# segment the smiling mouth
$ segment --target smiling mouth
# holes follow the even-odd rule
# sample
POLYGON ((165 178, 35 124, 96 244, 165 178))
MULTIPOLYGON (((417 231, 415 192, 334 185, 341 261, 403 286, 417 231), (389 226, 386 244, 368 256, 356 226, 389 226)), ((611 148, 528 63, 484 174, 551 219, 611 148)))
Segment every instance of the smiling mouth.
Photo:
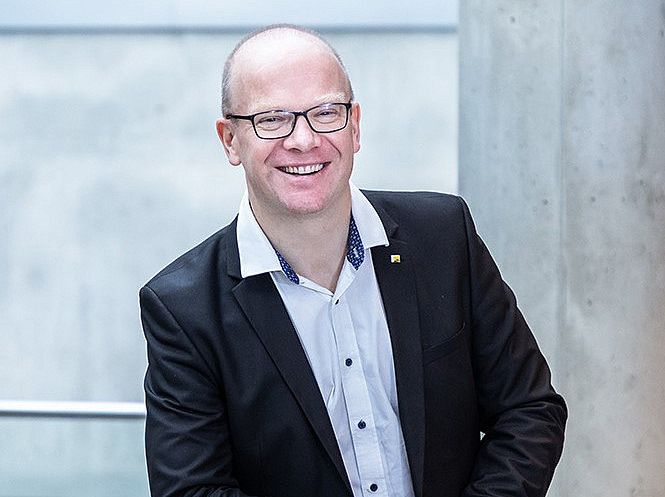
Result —
POLYGON ((321 163, 317 164, 298 166, 288 166, 280 168, 283 171, 289 174, 300 175, 308 175, 316 173, 320 171, 325 167, 326 163, 321 163))

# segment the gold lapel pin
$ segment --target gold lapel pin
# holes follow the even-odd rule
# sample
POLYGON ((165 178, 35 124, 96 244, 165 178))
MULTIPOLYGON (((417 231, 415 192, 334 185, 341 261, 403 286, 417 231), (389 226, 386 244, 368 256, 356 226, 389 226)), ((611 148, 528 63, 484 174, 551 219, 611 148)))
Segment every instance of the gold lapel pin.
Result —
POLYGON ((401 258, 400 254, 391 254, 390 258, 390 262, 394 264, 399 263, 401 262, 401 258))

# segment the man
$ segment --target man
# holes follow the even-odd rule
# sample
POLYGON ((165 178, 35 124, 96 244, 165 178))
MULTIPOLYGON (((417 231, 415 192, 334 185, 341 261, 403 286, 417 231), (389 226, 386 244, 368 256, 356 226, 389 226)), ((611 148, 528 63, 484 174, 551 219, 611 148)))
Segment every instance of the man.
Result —
POLYGON ((566 407, 551 387, 549 370, 511 294, 474 228, 467 208, 459 197, 430 193, 361 192, 349 183, 354 155, 360 148, 360 110, 344 67, 333 49, 316 34, 291 26, 274 26, 245 38, 226 61, 223 85, 223 117, 217 121, 218 133, 230 163, 244 168, 248 190, 235 221, 165 268, 141 290, 142 320, 148 344, 146 450, 152 496, 159 497, 192 496, 288 496, 297 497, 378 496, 401 497, 544 496, 562 449, 566 407))

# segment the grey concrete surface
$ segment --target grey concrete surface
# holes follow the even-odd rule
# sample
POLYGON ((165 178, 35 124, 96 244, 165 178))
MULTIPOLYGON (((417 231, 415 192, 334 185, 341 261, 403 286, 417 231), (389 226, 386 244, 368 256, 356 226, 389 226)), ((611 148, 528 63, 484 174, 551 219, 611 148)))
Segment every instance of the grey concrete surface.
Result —
POLYGON ((551 496, 627 496, 660 497, 665 495, 665 449, 663 423, 665 408, 665 1, 649 0, 637 3, 599 1, 524 2, 507 0, 492 3, 473 0, 460 5, 460 191, 468 200, 478 225, 514 290, 552 365, 556 384, 570 403, 568 438, 551 496))
MULTIPOLYGON (((240 35, 189 33, 133 34, 129 33, 81 34, 0 33, 0 320, 0 399, 142 401, 142 379, 145 367, 145 348, 139 321, 137 292, 140 286, 165 264, 231 220, 244 189, 241 169, 228 165, 213 125, 218 116, 221 63, 240 35)), ((355 183, 365 188, 457 190, 457 37, 455 33, 340 32, 328 36, 345 60, 362 107, 362 148, 356 159, 355 183)), ((88 464, 88 454, 105 462, 108 474, 105 481, 145 481, 143 464, 126 466, 143 458, 140 432, 134 428, 76 428, 69 424, 1 421, 0 496, 37 495, 67 461, 79 468, 80 481, 92 481, 100 465, 88 464), (103 457, 107 449, 127 453, 126 461, 103 457), (23 486, 32 477, 33 487, 23 486)), ((115 495, 146 495, 142 486, 115 495)), ((80 485, 78 494, 90 497, 89 486, 80 485)))

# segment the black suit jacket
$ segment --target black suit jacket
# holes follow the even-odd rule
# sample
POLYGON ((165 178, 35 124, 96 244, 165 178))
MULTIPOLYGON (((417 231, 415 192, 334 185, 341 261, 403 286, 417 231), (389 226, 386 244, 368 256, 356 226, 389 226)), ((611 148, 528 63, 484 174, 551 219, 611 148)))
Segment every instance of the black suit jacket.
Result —
MULTIPOLYGON (((401 421, 416 497, 544 496, 562 449, 566 406, 550 385, 550 372, 522 315, 482 241, 477 236, 467 207, 459 197, 430 193, 365 192, 384 223, 391 245, 371 250, 391 336, 401 421), (391 263, 391 254, 400 254, 401 263, 391 263)), ((199 496, 351 497, 351 491, 324 403, 292 323, 268 273, 241 279, 235 221, 160 271, 140 292, 143 325, 147 341, 149 363, 145 379, 147 411, 146 450, 152 497, 199 496)))

